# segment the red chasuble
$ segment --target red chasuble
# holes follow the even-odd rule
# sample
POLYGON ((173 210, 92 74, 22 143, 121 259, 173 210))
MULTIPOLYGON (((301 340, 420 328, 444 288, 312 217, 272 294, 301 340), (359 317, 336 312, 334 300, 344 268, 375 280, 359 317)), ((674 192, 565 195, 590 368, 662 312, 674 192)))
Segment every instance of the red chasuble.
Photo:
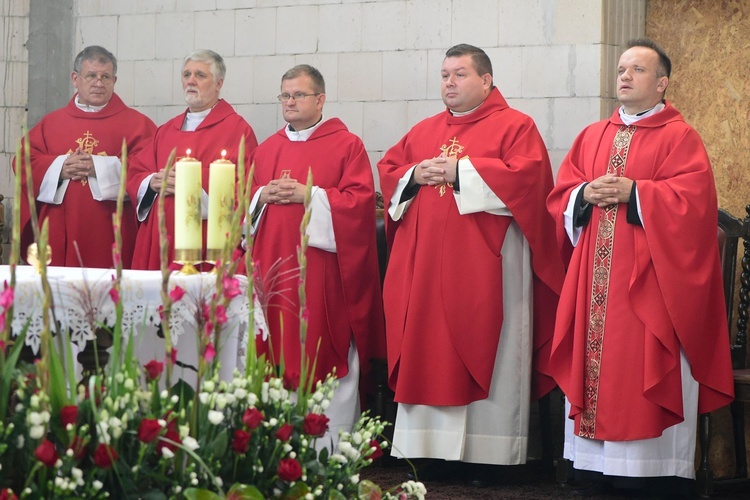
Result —
POLYGON ((391 199, 398 181, 409 168, 424 159, 446 154, 469 158, 483 180, 511 211, 513 218, 483 212, 460 215, 450 187, 442 195, 439 188, 422 186, 400 222, 388 224, 392 247, 384 287, 384 296, 390 384, 398 402, 436 406, 465 404, 488 397, 503 319, 501 250, 507 228, 514 219, 529 243, 532 253, 534 309, 534 345, 535 357, 532 393, 538 397, 554 387, 551 379, 541 376, 549 351, 555 310, 563 278, 562 262, 553 247, 554 225, 545 208, 545 200, 552 187, 552 175, 546 148, 531 118, 509 107, 496 87, 479 109, 466 116, 453 116, 448 110, 419 123, 396 145, 388 151, 378 165, 385 200, 391 199))
MULTIPOLYGON (((158 128, 152 145, 134 158, 133 164, 128 173, 127 191, 133 203, 137 203, 137 192, 142 181, 149 175, 157 172, 166 166, 172 150, 176 149, 176 160, 187 155, 186 151, 190 148, 190 156, 202 162, 202 177, 203 189, 208 193, 210 163, 221 158, 222 150, 226 150, 226 158, 236 165, 238 161, 239 145, 242 137, 245 136, 246 162, 250 152, 258 145, 255 135, 249 124, 224 100, 220 100, 194 132, 181 131, 187 111, 167 122, 158 128)), ((140 225, 137 236, 133 261, 133 269, 160 269, 159 231, 157 199, 155 199, 147 217, 140 225)), ((168 243, 168 260, 171 265, 174 259, 174 196, 166 196, 164 206, 168 243)), ((205 260, 206 245, 207 221, 203 220, 203 244, 202 255, 205 260)))
MULTIPOLYGON (((126 140, 128 157, 132 158, 150 143, 156 127, 148 117, 126 106, 115 93, 108 104, 100 112, 84 112, 75 105, 75 95, 65 107, 48 114, 29 132, 32 175, 34 192, 37 197, 47 170, 59 155, 70 155, 79 148, 92 155, 121 156, 122 142, 126 140)), ((70 181, 61 204, 35 203, 40 225, 47 218, 49 226, 49 243, 52 250, 52 266, 112 268, 114 264, 112 250, 114 239, 112 216, 116 210, 116 201, 98 201, 93 198, 90 186, 79 181, 70 181)), ((130 267, 137 230, 136 215, 130 204, 126 202, 121 222, 123 267, 130 267)), ((26 195, 26 180, 24 171, 21 204, 22 255, 33 241, 29 207, 26 195)))
MULTIPOLYGON (((308 326, 306 344, 307 358, 316 362, 315 378, 319 380, 335 369, 339 379, 348 373, 348 355, 351 339, 355 340, 360 361, 362 380, 367 380, 372 358, 385 358, 385 340, 376 242, 374 185, 371 167, 362 141, 348 130, 338 118, 332 118, 321 124, 305 142, 290 141, 282 129, 262 143, 251 155, 256 168, 253 185, 257 189, 285 175, 304 184, 311 168, 313 185, 325 190, 330 205, 336 249, 335 253, 312 247, 307 247, 306 294, 308 326)), ((267 204, 261 217, 254 241, 253 256, 260 281, 256 287, 264 302, 274 359, 278 362, 283 352, 286 376, 292 384, 298 383, 300 372, 299 269, 296 251, 300 243, 300 224, 305 210, 302 204, 294 203, 287 205, 267 204)), ((269 346, 258 337, 259 352, 268 352, 269 346)))
POLYGON ((732 400, 733 388, 726 319, 717 241, 717 201, 712 169, 698 133, 685 123, 679 112, 668 103, 665 109, 626 128, 616 112, 609 119, 590 126, 579 135, 560 169, 555 189, 548 198, 548 208, 557 220, 558 241, 568 245, 562 217, 573 189, 605 174, 608 166, 625 160, 623 176, 635 180, 642 210, 643 227, 627 223, 627 211, 637 207, 618 204, 614 217, 595 207, 572 255, 560 301, 549 371, 571 402, 576 435, 610 441, 635 440, 660 436, 663 430, 683 420, 680 368, 680 348, 686 353, 694 377, 699 383, 699 413, 707 412, 728 404, 732 400), (613 140, 620 129, 619 154, 613 157, 613 140))

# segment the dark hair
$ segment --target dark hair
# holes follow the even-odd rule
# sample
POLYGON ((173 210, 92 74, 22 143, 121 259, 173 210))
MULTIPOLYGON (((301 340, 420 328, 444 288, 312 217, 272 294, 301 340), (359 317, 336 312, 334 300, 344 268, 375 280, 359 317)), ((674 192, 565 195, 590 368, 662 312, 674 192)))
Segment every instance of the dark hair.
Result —
POLYGON ((323 77, 319 70, 312 66, 305 64, 300 64, 288 70, 282 77, 282 81, 287 80, 294 79, 300 76, 305 75, 309 76, 312 80, 313 90, 317 93, 325 93, 325 82, 323 77))
POLYGON ((222 57, 217 53, 208 49, 199 49, 192 52, 183 59, 182 70, 188 62, 191 61, 201 62, 209 65, 210 69, 213 74, 215 82, 224 79, 226 74, 226 66, 222 57))
POLYGON ((486 53, 480 48, 467 44, 459 44, 449 48, 445 55, 445 58, 458 57, 470 54, 475 70, 480 76, 488 73, 493 76, 492 64, 486 53))
POLYGON ((659 64, 657 70, 657 77, 665 76, 669 78, 671 74, 671 61, 662 48, 654 41, 646 37, 641 37, 629 41, 627 44, 627 48, 640 47, 644 47, 653 50, 657 53, 659 60, 659 64))
POLYGON ((112 63, 114 75, 117 75, 117 60, 113 54, 101 46, 92 45, 84 48, 76 57, 74 61, 73 68, 74 72, 80 74, 83 61, 95 61, 101 63, 101 64, 112 63))

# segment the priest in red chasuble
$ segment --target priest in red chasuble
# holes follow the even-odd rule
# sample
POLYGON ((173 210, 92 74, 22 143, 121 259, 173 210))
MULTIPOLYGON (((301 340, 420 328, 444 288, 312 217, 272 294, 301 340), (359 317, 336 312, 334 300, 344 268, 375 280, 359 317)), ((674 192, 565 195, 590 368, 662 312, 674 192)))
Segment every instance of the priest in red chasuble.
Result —
MULTIPOLYGON (((45 218, 49 224, 49 242, 52 256, 51 265, 57 266, 110 268, 114 266, 113 255, 114 232, 112 220, 120 187, 122 143, 125 139, 129 159, 151 143, 156 126, 148 117, 126 106, 114 91, 117 74, 117 61, 114 55, 101 46, 90 46, 83 49, 75 58, 71 80, 77 91, 66 106, 45 116, 29 133, 32 179, 40 225, 45 218)), ((133 207, 126 203, 120 223, 122 238, 122 263, 124 268, 130 268, 137 229, 133 207)), ((24 255, 33 238, 26 192, 26 172, 21 203, 21 248, 24 255)), ((17 175, 19 163, 17 157, 13 163, 17 175)))
MULTIPOLYGON (((311 217, 306 232, 309 238, 306 253, 306 310, 303 314, 308 323, 305 350, 309 366, 315 361, 315 376, 319 381, 335 369, 340 384, 325 415, 330 418, 329 436, 337 439, 339 427, 348 430, 359 417, 359 380, 369 380, 371 358, 385 358, 382 307, 376 244, 374 179, 367 153, 361 140, 337 118, 323 118, 323 107, 326 99, 324 78, 317 69, 308 65, 298 65, 283 74, 279 99, 286 125, 260 145, 250 156, 255 167, 248 225, 255 236, 253 254, 258 280, 256 288, 265 307, 269 333, 257 338, 259 352, 272 354, 277 363, 283 355, 286 381, 292 386, 299 384, 301 355, 298 250, 308 171, 312 172, 311 217)), ((327 437, 322 444, 331 444, 327 437)))
MULTIPOLYGON (((151 146, 135 157, 132 166, 128 173, 128 193, 136 208, 140 225, 136 242, 133 269, 160 269, 160 254, 159 227, 156 200, 161 187, 166 165, 172 150, 176 148, 176 160, 189 155, 202 163, 202 202, 203 212, 201 261, 206 259, 206 246, 208 191, 210 163, 222 157, 222 151, 226 151, 226 159, 237 165, 240 141, 245 138, 246 157, 258 145, 253 129, 220 95, 226 72, 226 66, 222 57, 212 50, 197 50, 184 58, 181 75, 184 97, 189 109, 159 127, 151 146)), ((168 174, 164 206, 168 243, 168 259, 171 264, 174 259, 174 168, 168 174)))
POLYGON ((549 212, 556 218, 558 239, 566 254, 573 248, 557 316, 549 372, 563 390, 569 403, 565 456, 578 468, 610 476, 666 476, 693 479, 697 415, 728 404, 734 395, 717 239, 717 199, 711 165, 699 135, 664 97, 672 65, 665 53, 650 39, 633 40, 618 62, 617 94, 621 105, 609 119, 590 125, 576 139, 559 172, 556 186, 548 199, 549 212))
MULTIPOLYGON (((555 229, 544 202, 554 184, 546 147, 532 119, 510 107, 493 82, 492 65, 484 50, 463 43, 448 50, 442 65, 442 98, 448 109, 417 124, 377 163, 388 214, 388 234, 392 247, 384 285, 384 295, 390 384, 398 404, 392 453, 405 457, 425 457, 481 464, 523 464, 527 459, 529 400, 546 392, 554 385, 540 374, 549 351, 555 309, 563 279, 563 263, 552 245, 555 229)), ((450 472, 464 468, 454 462, 450 472)))

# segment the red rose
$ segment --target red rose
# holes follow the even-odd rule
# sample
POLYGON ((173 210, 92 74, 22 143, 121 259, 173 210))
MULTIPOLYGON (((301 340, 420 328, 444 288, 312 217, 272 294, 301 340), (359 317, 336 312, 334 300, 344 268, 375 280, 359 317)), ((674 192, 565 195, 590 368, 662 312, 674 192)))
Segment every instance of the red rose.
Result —
POLYGON ((177 445, 181 443, 179 432, 172 430, 168 430, 160 441, 158 447, 158 448, 161 453, 161 449, 166 448, 173 452, 174 452, 178 449, 177 445), (170 442, 166 442, 165 439, 167 439, 174 442, 178 444, 173 444, 170 442))
POLYGON ((323 436, 328 428, 329 419, 323 414, 308 414, 305 418, 303 424, 303 431, 307 434, 314 437, 319 437, 323 436))
POLYGON ((60 411, 60 419, 62 424, 65 429, 68 424, 76 425, 78 414, 78 410, 77 406, 73 405, 67 405, 62 407, 60 411))
POLYGON ((59 458, 59 457, 56 451, 54 443, 45 438, 36 448, 34 454, 35 458, 41 462, 47 467, 53 467, 59 458))
POLYGON ((295 481, 302 476, 302 466, 294 459, 288 458, 280 460, 277 470, 277 474, 280 480, 287 481, 295 481))
POLYGON ((68 449, 73 450, 74 458, 79 461, 83 460, 86 456, 86 447, 83 439, 78 436, 74 436, 73 440, 70 445, 68 449))
POLYGON ((100 443, 95 450, 93 459, 96 466, 103 469, 111 468, 114 463, 118 459, 118 455, 115 449, 110 445, 100 443))
POLYGON ((261 424, 264 419, 264 415, 261 411, 256 408, 249 408, 244 412, 242 419, 243 424, 251 430, 257 428, 261 424))
POLYGON ((378 442, 378 441, 373 439, 369 443, 370 446, 373 450, 369 456, 365 455, 369 458, 373 460, 375 460, 382 457, 383 453, 379 443, 378 442))
POLYGON ((248 449, 251 436, 249 432, 242 430, 235 430, 234 435, 231 446, 232 450, 236 453, 241 454, 245 453, 248 449))
POLYGON ((157 439, 161 431, 162 427, 156 419, 151 419, 145 418, 141 420, 138 431, 138 439, 142 442, 146 443, 150 443, 157 439))
POLYGON ((144 366, 146 371, 148 381, 154 381, 159 379, 164 368, 164 363, 152 360, 145 365, 144 366))
POLYGON ((289 424, 290 423, 285 423, 279 428, 275 434, 275 437, 281 441, 284 442, 288 441, 291 437, 294 429, 293 425, 289 424))
POLYGON ((0 491, 0 500, 18 500, 18 498, 9 487, 0 491))

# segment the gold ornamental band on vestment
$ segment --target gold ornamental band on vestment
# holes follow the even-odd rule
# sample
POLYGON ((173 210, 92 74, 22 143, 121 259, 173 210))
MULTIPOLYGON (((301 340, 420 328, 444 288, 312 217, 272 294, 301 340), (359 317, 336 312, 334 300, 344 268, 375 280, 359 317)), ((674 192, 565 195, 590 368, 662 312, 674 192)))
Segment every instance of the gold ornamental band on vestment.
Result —
MULTIPOLYGON (((587 330, 583 406, 578 434, 580 437, 595 438, 596 420, 602 351, 606 318, 608 297, 616 219, 619 204, 615 204, 602 209, 599 214, 593 260, 593 272, 591 288, 589 322, 587 330)), ((624 175, 629 149, 636 127, 622 125, 614 137, 606 174, 612 174, 619 177, 624 175)))

